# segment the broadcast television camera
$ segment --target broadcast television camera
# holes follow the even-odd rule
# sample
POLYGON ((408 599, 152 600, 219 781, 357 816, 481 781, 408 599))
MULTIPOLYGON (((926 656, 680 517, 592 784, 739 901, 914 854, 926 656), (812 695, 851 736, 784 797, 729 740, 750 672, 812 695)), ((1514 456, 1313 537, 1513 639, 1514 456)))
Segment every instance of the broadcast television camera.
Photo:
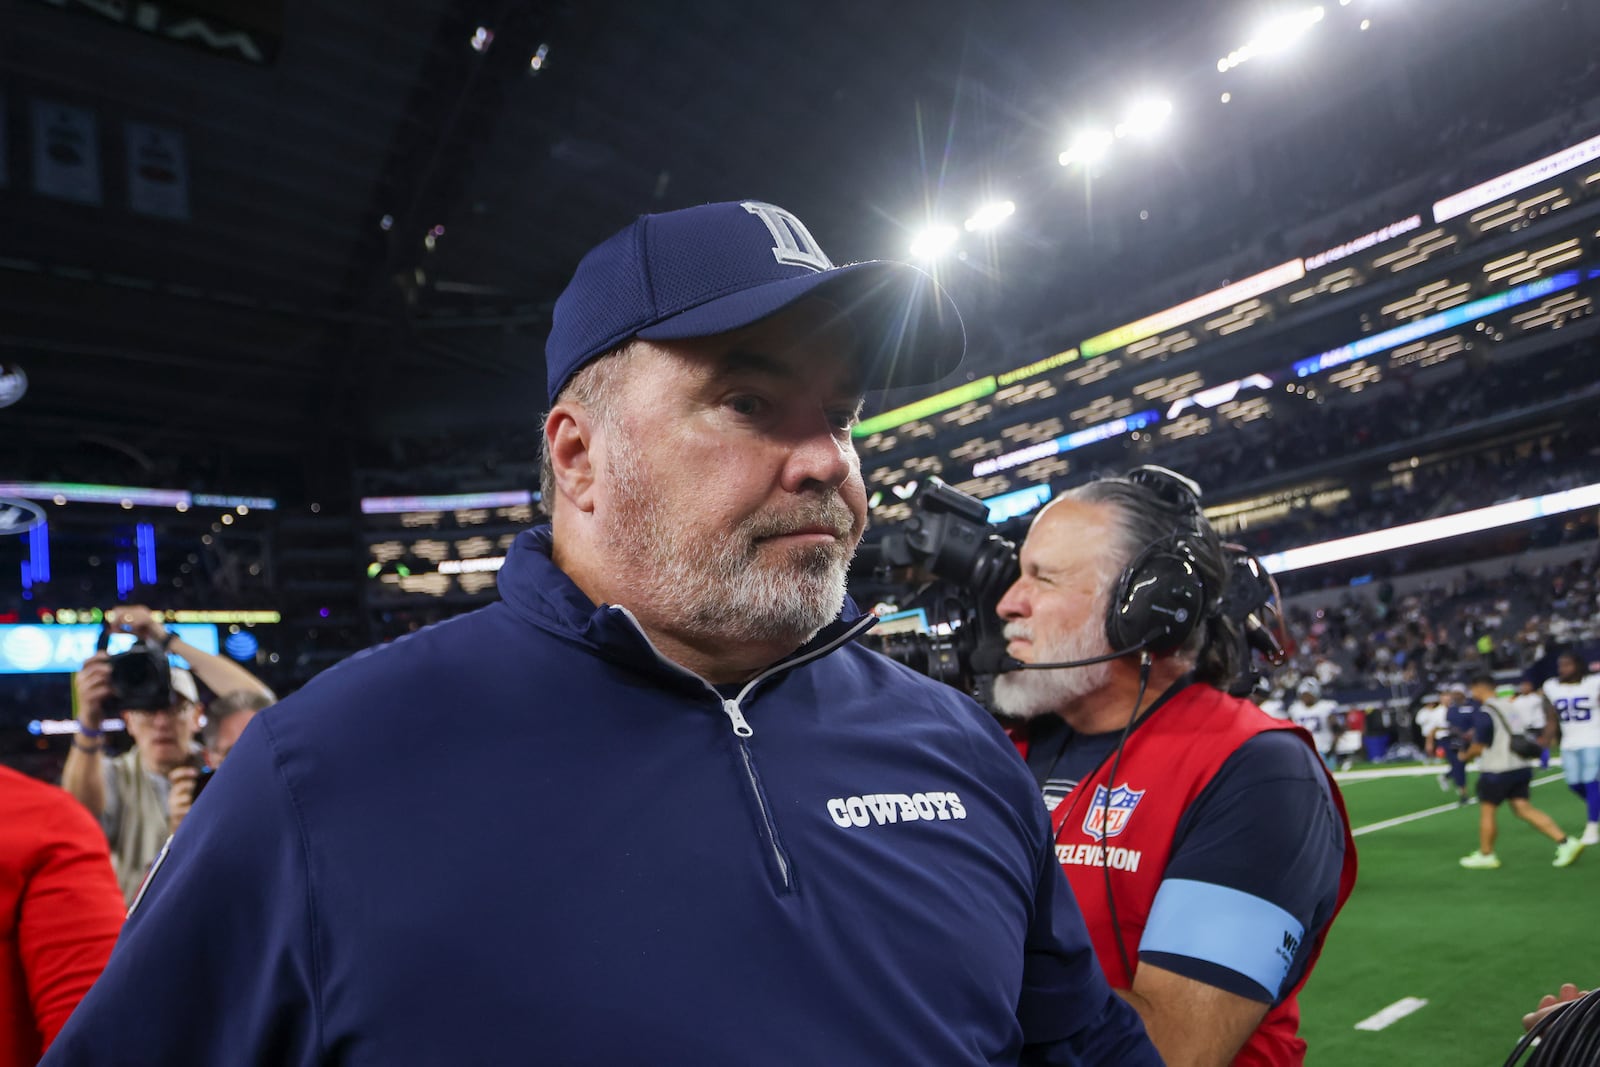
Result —
POLYGON ((937 478, 929 478, 912 498, 913 516, 878 541, 861 547, 854 569, 857 575, 887 582, 908 569, 917 572, 908 579, 922 581, 905 606, 922 605, 929 615, 929 632, 903 632, 868 636, 865 641, 877 650, 927 676, 965 690, 985 704, 1004 652, 1005 642, 996 609, 1001 598, 1020 574, 1016 545, 993 530, 988 521, 988 507, 977 498, 955 489, 937 478))

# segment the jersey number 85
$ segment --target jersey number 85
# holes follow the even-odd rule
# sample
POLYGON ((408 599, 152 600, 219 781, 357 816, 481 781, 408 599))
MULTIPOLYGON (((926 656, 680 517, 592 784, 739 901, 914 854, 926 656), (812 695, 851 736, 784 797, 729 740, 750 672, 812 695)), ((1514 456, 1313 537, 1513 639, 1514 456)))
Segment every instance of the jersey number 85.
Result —
POLYGON ((1562 722, 1582 722, 1590 720, 1593 713, 1593 709, 1588 698, 1583 696, 1568 698, 1560 698, 1554 702, 1562 722))

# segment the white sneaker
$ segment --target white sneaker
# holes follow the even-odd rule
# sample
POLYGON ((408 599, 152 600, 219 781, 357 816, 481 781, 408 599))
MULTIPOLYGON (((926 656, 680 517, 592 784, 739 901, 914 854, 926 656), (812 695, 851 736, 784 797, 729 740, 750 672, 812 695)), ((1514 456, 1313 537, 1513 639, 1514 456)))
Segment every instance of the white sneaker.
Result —
POLYGON ((1600 824, 1594 823, 1588 823, 1580 840, 1585 845, 1600 845, 1600 824))

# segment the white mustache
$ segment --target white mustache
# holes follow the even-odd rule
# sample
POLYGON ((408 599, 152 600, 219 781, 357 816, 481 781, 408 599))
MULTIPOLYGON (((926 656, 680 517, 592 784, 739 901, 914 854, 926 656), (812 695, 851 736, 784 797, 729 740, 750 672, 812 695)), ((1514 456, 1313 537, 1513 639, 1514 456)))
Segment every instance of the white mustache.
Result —
POLYGON ((1003 637, 1007 640, 1032 640, 1031 628, 1019 623, 1013 622, 1006 625, 1003 630, 1003 637))
POLYGON ((750 522, 748 533, 752 540, 784 535, 819 526, 827 528, 841 540, 848 540, 855 531, 855 516, 841 499, 833 497, 821 500, 813 505, 801 507, 791 514, 782 516, 760 516, 750 522))

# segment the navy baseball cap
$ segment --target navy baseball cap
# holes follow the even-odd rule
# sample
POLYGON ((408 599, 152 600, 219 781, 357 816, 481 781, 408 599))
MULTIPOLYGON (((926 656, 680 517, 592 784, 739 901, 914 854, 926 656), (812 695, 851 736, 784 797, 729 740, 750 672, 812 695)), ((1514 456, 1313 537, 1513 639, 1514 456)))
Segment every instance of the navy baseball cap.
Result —
POLYGON ((571 377, 585 364, 632 339, 677 340, 710 336, 748 326, 777 312, 810 293, 825 296, 854 324, 868 389, 932 383, 957 368, 965 352, 965 332, 955 304, 933 278, 907 263, 868 261, 835 267, 796 215, 758 200, 709 204, 640 218, 586 254, 556 304, 546 352, 548 394, 552 404, 571 377))

